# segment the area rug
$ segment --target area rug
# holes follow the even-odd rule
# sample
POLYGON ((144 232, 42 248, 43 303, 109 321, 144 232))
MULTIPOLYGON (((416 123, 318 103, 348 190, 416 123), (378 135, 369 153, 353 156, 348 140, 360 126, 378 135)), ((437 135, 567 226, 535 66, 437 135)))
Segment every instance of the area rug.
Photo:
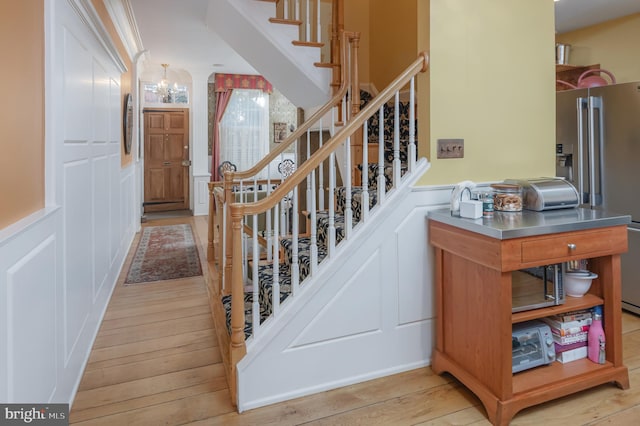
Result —
POLYGON ((192 277, 202 275, 200 261, 191 226, 187 224, 160 226, 152 226, 143 228, 141 237, 124 284, 133 284, 192 277))

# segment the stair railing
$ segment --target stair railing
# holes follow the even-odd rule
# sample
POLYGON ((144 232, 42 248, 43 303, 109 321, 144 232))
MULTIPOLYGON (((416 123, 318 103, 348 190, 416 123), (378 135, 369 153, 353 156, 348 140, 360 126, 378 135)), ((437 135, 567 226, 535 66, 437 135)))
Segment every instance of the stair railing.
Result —
MULTIPOLYGON (((230 289, 231 275, 231 268, 233 261, 233 242, 230 232, 224 232, 225 224, 230 224, 230 213, 227 206, 238 198, 245 197, 245 192, 250 192, 253 199, 258 199, 261 191, 269 194, 275 185, 279 184, 280 179, 272 179, 272 163, 279 158, 283 160, 287 152, 293 151, 295 156, 299 149, 299 145, 304 139, 309 140, 310 134, 313 129, 324 129, 333 125, 337 119, 327 120, 326 116, 330 113, 335 116, 335 108, 343 109, 348 94, 356 91, 352 86, 346 69, 342 69, 341 85, 331 99, 296 129, 276 148, 249 169, 244 171, 226 172, 222 183, 210 183, 210 209, 209 246, 208 253, 212 255, 209 259, 218 265, 219 282, 220 286, 216 291, 224 293, 230 289)), ((358 56, 350 53, 355 40, 359 39, 359 33, 342 32, 341 41, 342 62, 346 63, 351 56, 358 56)), ((273 228, 274 219, 279 217, 270 211, 266 211, 260 219, 267 227, 261 236, 269 243, 279 234, 273 228)), ((272 250, 266 250, 269 261, 273 254, 272 250)), ((257 217, 253 223, 258 223, 257 217)), ((338 115, 343 115, 342 110, 338 115)), ((311 151, 307 150, 308 156, 311 151)))
MULTIPOLYGON (((428 56, 423 52, 417 59, 358 113, 352 116, 343 103, 344 113, 349 119, 341 129, 335 129, 333 136, 297 167, 296 171, 259 201, 243 203, 231 202, 228 207, 229 215, 226 232, 230 235, 231 261, 229 274, 231 281, 230 352, 231 382, 235 381, 237 364, 248 351, 247 344, 256 344, 266 331, 266 327, 280 316, 284 301, 297 297, 305 278, 314 276, 321 261, 340 254, 339 242, 351 238, 357 227, 369 220, 374 209, 385 204, 387 192, 398 186, 415 168, 417 159, 415 141, 415 76, 428 68, 428 56), (273 221, 273 237, 266 250, 272 255, 270 259, 261 259, 258 241, 258 228, 253 228, 250 244, 243 244, 243 224, 250 220, 255 223, 259 215, 271 212, 271 218, 278 218, 286 197, 291 194, 292 221, 290 230, 281 230, 277 219, 273 221), (362 186, 352 186, 351 139, 361 130, 368 140, 369 120, 379 113, 378 142, 363 144, 362 186), (402 165, 400 158, 399 92, 408 85, 410 89, 409 116, 409 137, 405 147, 407 154, 406 166, 402 165), (384 113, 387 108, 394 108, 393 138, 390 163, 385 152, 384 113), (328 172, 328 191, 322 195, 318 190, 320 170, 328 172), (303 206, 300 202, 300 188, 306 188, 306 199, 303 206), (321 198, 329 210, 321 212, 316 211, 321 198), (309 224, 301 234, 300 218, 306 218, 309 224), (336 167, 339 156, 344 164, 339 173, 336 167), (317 226, 319 220, 326 224, 321 233, 317 226), (251 262, 241 261, 249 258, 245 254, 251 251, 251 262), (245 279, 251 270, 251 281, 245 279), (373 182, 368 181, 371 171, 373 182)), ((225 174, 225 178, 233 177, 236 185, 257 173, 256 167, 251 171, 225 174)), ((236 383, 230 384, 232 398, 236 397, 236 383)), ((293 138, 303 135, 300 128, 293 138)), ((322 122, 323 113, 318 115, 318 122, 322 122)), ((234 183, 225 179, 225 185, 234 183)), ((336 117, 332 114, 331 125, 336 117)), ((326 109, 336 111, 331 106, 326 109)))

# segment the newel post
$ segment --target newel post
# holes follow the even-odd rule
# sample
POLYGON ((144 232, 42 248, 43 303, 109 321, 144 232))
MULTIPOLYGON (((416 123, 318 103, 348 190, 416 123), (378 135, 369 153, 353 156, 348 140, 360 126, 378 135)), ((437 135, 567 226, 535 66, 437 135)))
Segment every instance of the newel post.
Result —
MULTIPOLYGON (((335 95, 341 86, 342 80, 343 68, 347 65, 342 63, 343 54, 342 49, 343 44, 341 38, 345 37, 344 30, 344 0, 333 0, 332 5, 331 44, 331 61, 333 73, 332 74, 332 81, 331 85, 333 89, 333 94, 335 95)), ((337 109, 337 122, 342 124, 344 120, 341 101, 337 109)))
POLYGON ((237 404, 237 373, 236 368, 237 364, 246 354, 244 327, 245 327, 243 274, 241 261, 242 255, 241 245, 242 231, 242 218, 243 216, 242 207, 238 207, 233 209, 230 214, 231 222, 231 231, 233 243, 233 247, 232 258, 237 260, 231 268, 231 292, 232 296, 231 307, 231 334, 230 357, 230 366, 231 370, 230 379, 230 391, 234 405, 237 404))
POLYGON ((331 63, 333 67, 333 78, 331 86, 333 87, 333 94, 336 93, 341 84, 341 63, 342 54, 341 51, 341 43, 340 39, 342 32, 344 29, 344 9, 343 0, 333 0, 332 5, 331 44, 331 63))
POLYGON ((356 115, 360 110, 360 95, 359 80, 358 57, 360 36, 360 32, 355 32, 350 36, 351 44, 351 73, 351 91, 352 105, 351 109, 352 117, 356 115))

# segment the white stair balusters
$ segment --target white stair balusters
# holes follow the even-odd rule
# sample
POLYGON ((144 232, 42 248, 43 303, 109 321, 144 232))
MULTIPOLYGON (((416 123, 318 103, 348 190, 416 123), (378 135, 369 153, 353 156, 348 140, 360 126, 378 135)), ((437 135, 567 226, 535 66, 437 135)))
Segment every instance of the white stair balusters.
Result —
POLYGON ((323 3, 319 0, 316 0, 316 36, 315 41, 318 42, 323 42, 327 44, 331 41, 327 39, 323 41, 321 23, 322 22, 321 15, 321 3, 323 3))
MULTIPOLYGON (((311 15, 310 0, 306 0, 305 9, 306 14, 305 21, 305 41, 310 41, 312 40, 311 35, 311 15)), ((298 3, 301 0, 297 0, 298 3)))
POLYGON ((377 177, 378 203, 382 205, 384 203, 386 191, 386 185, 384 157, 384 149, 385 145, 384 134, 384 104, 382 104, 379 109, 378 131, 378 173, 377 177))
POLYGON ((351 166, 351 137, 348 136, 344 145, 345 149, 345 173, 343 185, 345 189, 345 203, 343 212, 345 224, 345 239, 350 237, 353 224, 353 219, 351 202, 352 198, 352 189, 351 166))
POLYGON ((399 149, 400 139, 400 127, 399 112, 400 108, 399 95, 399 91, 396 91, 394 99, 394 119, 393 162, 393 186, 396 187, 399 185, 401 176, 401 165, 399 149))
MULTIPOLYGON (((290 9, 289 0, 284 0, 283 3, 283 18, 285 19, 289 19, 293 18, 297 19, 297 17, 296 16, 291 14, 290 9)), ((296 1, 298 0, 293 0, 296 1)))
MULTIPOLYGON (((279 239, 275 238, 273 245, 273 258, 272 263, 273 267, 272 298, 273 313, 274 317, 277 316, 280 310, 280 281, 279 277, 280 259, 280 246, 279 239)), ((274 212, 274 217, 278 217, 279 203, 276 203, 273 208, 274 212)), ((277 219, 274 223, 274 228, 275 235, 278 235, 278 223, 277 219)))
POLYGON ((408 172, 410 173, 414 170, 417 158, 417 153, 415 141, 415 96, 415 77, 412 77, 410 83, 409 127, 409 135, 408 158, 408 172))
MULTIPOLYGON (((310 201, 312 192, 311 188, 312 184, 310 179, 306 179, 306 193, 307 207, 309 207, 309 213, 311 210, 310 205, 310 201)), ((306 157, 307 161, 310 158, 311 154, 311 146, 310 142, 311 130, 310 128, 306 133, 306 157)), ((309 232, 309 230, 306 231, 309 232)))
MULTIPOLYGON (((330 258, 335 254, 336 241, 335 220, 336 181, 335 168, 335 151, 329 155, 329 188, 328 211, 328 230, 327 228, 328 238, 327 252, 330 258)), ((315 213, 314 218, 315 220, 315 213)))
MULTIPOLYGON (((248 266, 249 262, 248 255, 248 236, 243 229, 242 236, 242 262, 243 268, 242 273, 243 279, 243 283, 246 283, 248 280, 248 266)), ((244 203, 248 202, 246 189, 243 184, 243 181, 240 181, 239 189, 235 196, 237 197, 237 201, 232 199, 232 202, 238 202, 244 203)), ((246 216, 244 216, 242 224, 243 226, 247 223, 246 216)))
POLYGON ((290 273, 291 279, 291 295, 292 297, 296 295, 299 288, 300 280, 299 267, 299 215, 298 213, 299 209, 298 188, 297 186, 293 189, 292 206, 293 204, 292 225, 292 232, 291 236, 292 242, 292 257, 290 273))
POLYGON ((366 222, 369 214, 369 199, 368 160, 368 119, 363 126, 362 160, 361 167, 361 177, 362 175, 361 183, 362 189, 360 202, 362 211, 361 218, 362 222, 366 222))
MULTIPOLYGON (((324 175, 324 163, 321 163, 319 167, 318 176, 319 185, 318 186, 318 209, 322 212, 325 208, 324 202, 325 200, 324 175)), ((323 142, 323 134, 324 132, 323 121, 324 120, 320 119, 319 124, 318 149, 322 148, 323 142)))
MULTIPOLYGON (((309 249, 310 257, 310 273, 312 276, 316 273, 318 261, 317 234, 317 221, 313 221, 311 224, 310 245, 309 249)), ((317 212, 316 197, 316 193, 315 189, 316 185, 315 178, 315 168, 308 177, 311 182, 311 197, 308 201, 310 208, 312 212, 317 212)))
MULTIPOLYGON (((259 293, 260 282, 259 277, 259 268, 260 258, 258 236, 258 214, 253 214, 252 245, 252 278, 251 282, 252 286, 252 314, 253 336, 259 335, 260 331, 260 316, 259 293)), ((255 192, 256 199, 257 201, 257 192, 255 192)))

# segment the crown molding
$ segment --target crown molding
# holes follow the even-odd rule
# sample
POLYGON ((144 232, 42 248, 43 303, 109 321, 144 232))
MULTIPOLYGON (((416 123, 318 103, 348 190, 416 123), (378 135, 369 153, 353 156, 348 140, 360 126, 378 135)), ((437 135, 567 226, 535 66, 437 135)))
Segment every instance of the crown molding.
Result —
POLYGON ((92 4, 90 0, 67 0, 69 4, 83 22, 94 35, 98 41, 105 49, 107 53, 121 73, 126 72, 127 68, 125 63, 110 35, 92 4))
POLYGON ((130 0, 104 0, 104 3, 119 36, 123 42, 130 58, 134 63, 140 55, 140 53, 145 51, 130 0))

